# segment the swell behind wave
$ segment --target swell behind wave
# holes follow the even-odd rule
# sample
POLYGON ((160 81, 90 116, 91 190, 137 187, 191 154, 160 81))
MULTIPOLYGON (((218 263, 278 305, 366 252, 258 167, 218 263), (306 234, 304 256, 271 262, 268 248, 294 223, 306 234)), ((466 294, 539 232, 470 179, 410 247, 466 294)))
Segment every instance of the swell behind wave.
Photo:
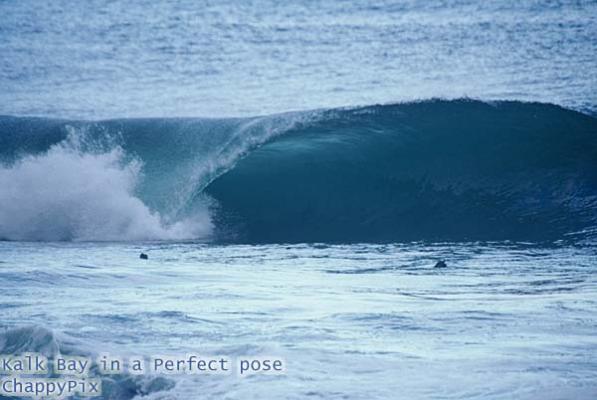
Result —
POLYGON ((487 103, 469 100, 437 101, 296 113, 244 119, 153 119, 86 122, 7 117, 0 118, 0 237, 16 240, 114 240, 209 238, 218 241, 252 242, 372 242, 426 240, 553 240, 591 236, 597 225, 597 118, 552 105, 514 102, 487 103))

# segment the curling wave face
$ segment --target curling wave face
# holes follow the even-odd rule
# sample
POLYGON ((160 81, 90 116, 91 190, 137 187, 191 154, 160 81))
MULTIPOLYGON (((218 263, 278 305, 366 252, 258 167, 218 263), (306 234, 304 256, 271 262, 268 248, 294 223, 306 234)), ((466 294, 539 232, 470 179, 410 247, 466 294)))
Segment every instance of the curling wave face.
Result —
POLYGON ((597 222, 597 118, 551 105, 514 102, 485 103, 471 100, 436 101, 282 114, 266 117, 235 119, 139 119, 90 122, 8 117, 0 117, 0 237, 11 240, 80 240, 199 239, 244 242, 376 242, 426 240, 553 240, 593 236, 597 222))

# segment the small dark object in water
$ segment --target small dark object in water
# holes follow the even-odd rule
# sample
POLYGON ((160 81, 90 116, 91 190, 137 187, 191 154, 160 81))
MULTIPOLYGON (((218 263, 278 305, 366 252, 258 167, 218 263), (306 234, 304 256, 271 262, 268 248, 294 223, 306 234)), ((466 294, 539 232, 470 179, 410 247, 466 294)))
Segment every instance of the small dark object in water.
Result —
POLYGON ((141 253, 139 257, 141 259, 147 260, 148 259, 148 255, 144 253, 141 253))
POLYGON ((447 264, 442 260, 438 261, 435 265, 434 268, 446 268, 447 266, 447 264))

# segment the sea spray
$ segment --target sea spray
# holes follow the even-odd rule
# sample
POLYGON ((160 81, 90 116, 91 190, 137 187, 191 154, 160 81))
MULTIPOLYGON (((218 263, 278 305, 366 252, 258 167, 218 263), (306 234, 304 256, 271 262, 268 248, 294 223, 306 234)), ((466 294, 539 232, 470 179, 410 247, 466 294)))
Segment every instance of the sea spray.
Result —
POLYGON ((135 193, 141 178, 142 161, 128 157, 122 147, 112 144, 108 147, 88 142, 85 133, 70 127, 67 138, 40 154, 28 155, 11 164, 0 166, 0 237, 9 240, 130 240, 185 239, 208 236, 211 230, 209 215, 206 210, 186 219, 169 223, 159 212, 151 210, 135 193))

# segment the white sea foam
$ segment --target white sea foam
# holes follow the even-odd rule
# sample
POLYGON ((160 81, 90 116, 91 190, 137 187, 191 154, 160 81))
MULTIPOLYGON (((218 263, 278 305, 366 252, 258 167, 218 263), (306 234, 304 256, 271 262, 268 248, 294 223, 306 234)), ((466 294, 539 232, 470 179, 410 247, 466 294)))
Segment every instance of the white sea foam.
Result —
POLYGON ((148 207, 136 194, 136 189, 142 177, 141 170, 142 164, 137 160, 128 158, 120 146, 113 145, 108 148, 91 150, 82 144, 80 133, 72 131, 66 140, 53 146, 44 153, 26 156, 12 165, 0 165, 0 238, 11 240, 40 240, 44 241, 63 240, 176 240, 205 237, 210 234, 212 227, 208 211, 204 209, 188 219, 171 221, 148 207))

